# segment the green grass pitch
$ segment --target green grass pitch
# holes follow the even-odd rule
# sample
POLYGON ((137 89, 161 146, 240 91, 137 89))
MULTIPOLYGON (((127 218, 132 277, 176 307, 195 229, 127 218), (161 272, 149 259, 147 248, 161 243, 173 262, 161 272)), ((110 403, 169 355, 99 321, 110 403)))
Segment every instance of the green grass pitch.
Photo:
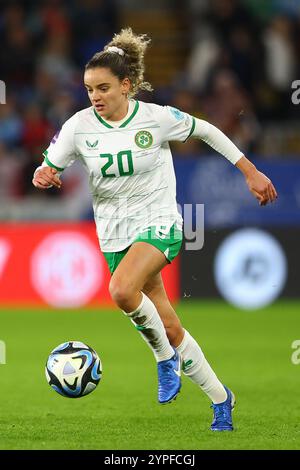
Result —
POLYGON ((99 311, 95 310, 5 309, 0 310, 1 329, 0 338, 6 344, 6 364, 0 365, 1 383, 0 449, 143 449, 147 450, 176 449, 300 449, 299 397, 300 365, 294 365, 291 360, 293 340, 300 339, 299 319, 300 301, 281 301, 267 308, 251 313, 242 312, 219 301, 195 301, 188 299, 178 305, 177 310, 184 325, 199 342, 211 364, 222 381, 235 391, 237 402, 233 416, 236 430, 231 433, 212 433, 209 428, 212 417, 209 400, 200 389, 184 376, 181 392, 175 402, 161 407, 157 402, 157 387, 156 366, 151 352, 131 323, 122 313, 115 310, 99 311), (98 351, 103 365, 103 378, 96 390, 88 396, 78 399, 67 399, 54 392, 47 384, 44 373, 44 364, 49 353, 56 345, 69 340, 79 340, 87 343, 98 351))

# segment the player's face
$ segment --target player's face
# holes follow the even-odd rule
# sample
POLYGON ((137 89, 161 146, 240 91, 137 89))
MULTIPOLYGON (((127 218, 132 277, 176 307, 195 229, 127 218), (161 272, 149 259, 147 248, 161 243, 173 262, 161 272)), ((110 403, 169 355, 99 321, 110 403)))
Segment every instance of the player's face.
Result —
POLYGON ((84 76, 84 83, 87 90, 90 101, 99 115, 104 118, 110 120, 119 120, 126 116, 128 108, 128 100, 127 96, 130 88, 130 82, 128 77, 121 81, 113 74, 109 68, 98 67, 96 68, 86 70, 84 76))

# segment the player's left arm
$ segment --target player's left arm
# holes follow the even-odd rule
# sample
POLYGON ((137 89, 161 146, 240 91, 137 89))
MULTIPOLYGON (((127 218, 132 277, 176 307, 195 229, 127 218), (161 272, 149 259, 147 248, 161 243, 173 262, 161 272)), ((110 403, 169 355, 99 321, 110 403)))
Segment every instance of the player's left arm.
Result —
POLYGON ((218 152, 224 156, 242 172, 249 190, 258 200, 260 205, 263 206, 270 202, 273 202, 277 197, 277 192, 271 180, 256 168, 254 164, 248 160, 245 156, 223 132, 208 122, 200 119, 194 118, 194 129, 192 135, 194 137, 199 138, 204 141, 218 152))
POLYGON ((274 202, 278 196, 275 188, 271 180, 264 174, 258 170, 253 163, 248 160, 245 156, 242 156, 235 165, 243 173, 245 177, 246 183, 250 191, 258 200, 260 205, 263 206, 270 202, 274 202))

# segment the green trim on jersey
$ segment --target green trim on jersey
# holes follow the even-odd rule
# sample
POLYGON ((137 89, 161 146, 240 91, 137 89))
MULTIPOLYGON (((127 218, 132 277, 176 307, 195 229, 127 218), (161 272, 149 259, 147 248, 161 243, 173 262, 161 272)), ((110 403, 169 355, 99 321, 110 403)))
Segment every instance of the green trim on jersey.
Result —
MULTIPOLYGON (((182 242, 182 230, 179 229, 173 224, 168 233, 163 235, 157 226, 150 226, 148 227, 136 237, 132 244, 138 242, 145 242, 154 246, 164 254, 170 264, 178 254, 180 250, 182 242)), ((110 272, 113 273, 130 248, 131 245, 121 251, 113 252, 102 252, 108 264, 110 272)))
POLYGON ((64 169, 65 168, 61 168, 57 166, 50 162, 50 161, 47 156, 47 154, 46 156, 44 151, 43 155, 45 156, 45 161, 47 164, 49 166, 56 169, 58 171, 63 171, 64 169))
POLYGON ((190 138, 193 133, 195 129, 196 121, 194 117, 192 117, 193 123, 192 121, 192 126, 190 132, 188 136, 185 140, 184 142, 185 142, 190 138))
POLYGON ((134 108, 134 109, 132 113, 126 121, 120 125, 120 128, 123 128, 133 119, 137 112, 139 108, 139 103, 137 100, 134 108))
POLYGON ((94 107, 93 110, 93 111, 96 117, 102 124, 108 128, 113 129, 113 128, 114 127, 109 124, 99 115, 98 114, 95 109, 94 107))
MULTIPOLYGON (((133 119, 137 112, 139 108, 139 103, 140 102, 136 101, 135 106, 132 113, 131 114, 125 122, 121 124, 118 128, 123 128, 133 119)), ((114 129, 115 128, 108 123, 99 115, 95 109, 94 107, 93 109, 94 113, 98 120, 106 127, 112 129, 114 129)))

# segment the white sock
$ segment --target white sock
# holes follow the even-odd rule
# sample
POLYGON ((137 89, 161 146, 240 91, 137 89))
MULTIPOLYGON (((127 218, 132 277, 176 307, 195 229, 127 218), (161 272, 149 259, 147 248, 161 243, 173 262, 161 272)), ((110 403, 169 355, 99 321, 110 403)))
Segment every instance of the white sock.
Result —
POLYGON ((123 311, 131 320, 144 339, 152 350, 157 361, 157 362, 169 359, 174 355, 174 351, 170 344, 163 324, 156 308, 152 301, 143 293, 142 301, 138 308, 132 312, 128 313, 123 311))
POLYGON ((227 394, 222 384, 219 380, 207 361, 200 347, 193 337, 185 329, 185 335, 180 345, 176 349, 181 354, 182 362, 182 367, 183 373, 189 377, 194 382, 200 386, 201 388, 215 404, 224 402, 227 398, 227 394))

